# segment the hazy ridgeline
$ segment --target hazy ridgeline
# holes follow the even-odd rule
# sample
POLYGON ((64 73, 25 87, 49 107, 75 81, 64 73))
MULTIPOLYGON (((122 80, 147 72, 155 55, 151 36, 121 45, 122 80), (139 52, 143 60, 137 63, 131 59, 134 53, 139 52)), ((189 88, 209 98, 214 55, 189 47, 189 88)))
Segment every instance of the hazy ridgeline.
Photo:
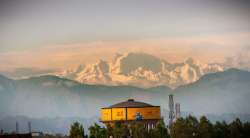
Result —
MULTIPOLYGON (((133 98, 137 100, 142 101, 156 105, 160 105, 162 109, 162 115, 167 121, 168 97, 169 94, 173 94, 175 102, 180 103, 183 115, 190 113, 197 116, 210 114, 207 117, 212 120, 222 120, 231 121, 237 117, 241 118, 242 121, 249 121, 250 107, 249 108, 250 90, 250 72, 235 69, 231 69, 224 72, 215 73, 206 75, 196 82, 188 85, 179 87, 173 90, 167 87, 163 86, 145 89, 129 86, 114 86, 92 85, 81 84, 77 82, 53 76, 44 76, 18 80, 12 80, 2 76, 0 76, 0 115, 1 121, 7 124, 13 124, 3 117, 10 116, 18 116, 16 115, 26 116, 34 119, 37 118, 48 119, 59 117, 58 120, 74 117, 83 118, 95 118, 92 120, 98 120, 99 110, 102 107, 108 106, 118 102, 127 100, 129 98, 133 98)), ((60 127, 68 123, 48 121, 55 125, 55 128, 60 127)), ((66 130, 57 130, 64 133, 66 130)), ((83 119, 84 122, 89 119, 83 119)), ((84 123, 86 126, 88 123, 84 123)))

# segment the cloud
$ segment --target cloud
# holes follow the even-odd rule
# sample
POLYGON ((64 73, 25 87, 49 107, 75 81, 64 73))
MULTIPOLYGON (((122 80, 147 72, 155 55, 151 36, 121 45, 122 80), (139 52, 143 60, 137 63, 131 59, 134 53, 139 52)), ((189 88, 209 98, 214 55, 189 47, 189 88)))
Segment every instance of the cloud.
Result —
POLYGON ((240 51, 236 53, 234 54, 236 55, 231 56, 226 58, 225 65, 229 66, 227 67, 231 67, 238 68, 248 70, 250 71, 250 45, 242 47, 240 51))
POLYGON ((59 69, 72 68, 77 66, 80 64, 86 64, 95 62, 100 59, 109 61, 113 58, 116 53, 135 52, 141 52, 148 53, 170 62, 179 62, 189 57, 192 57, 206 63, 207 62, 218 62, 222 63, 225 61, 225 57, 229 57, 233 55, 238 51, 242 51, 242 47, 249 44, 250 33, 234 33, 232 34, 222 34, 201 36, 191 37, 193 36, 185 37, 166 37, 154 38, 131 40, 102 41, 98 41, 86 43, 71 44, 57 45, 49 45, 45 47, 41 48, 30 49, 25 51, 18 52, 14 52, 0 53, 0 70, 12 70, 16 68, 24 68, 24 67, 44 69, 59 69))
POLYGON ((27 77, 40 75, 47 74, 55 72, 55 70, 50 69, 46 69, 30 68, 17 68, 11 71, 0 71, 0 74, 7 76, 7 77, 16 79, 21 78, 27 77))

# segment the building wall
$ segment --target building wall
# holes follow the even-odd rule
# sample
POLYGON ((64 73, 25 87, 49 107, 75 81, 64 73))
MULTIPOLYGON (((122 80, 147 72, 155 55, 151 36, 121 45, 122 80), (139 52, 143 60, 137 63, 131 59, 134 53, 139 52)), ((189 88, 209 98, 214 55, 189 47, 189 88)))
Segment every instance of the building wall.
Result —
POLYGON ((101 112, 101 120, 104 121, 108 121, 112 119, 111 116, 111 109, 102 109, 101 112))
POLYGON ((112 108, 107 108, 101 109, 101 120, 104 121, 109 121, 116 120, 114 121, 123 120, 135 120, 135 116, 138 111, 141 115, 142 115, 143 119, 159 119, 161 118, 160 107, 146 107, 144 108, 112 108))
POLYGON ((126 108, 112 108, 112 120, 126 120, 126 108))
POLYGON ((135 120, 135 116, 138 111, 141 115, 142 115, 143 119, 160 119, 160 108, 158 107, 148 107, 144 108, 127 108, 127 120, 135 120))

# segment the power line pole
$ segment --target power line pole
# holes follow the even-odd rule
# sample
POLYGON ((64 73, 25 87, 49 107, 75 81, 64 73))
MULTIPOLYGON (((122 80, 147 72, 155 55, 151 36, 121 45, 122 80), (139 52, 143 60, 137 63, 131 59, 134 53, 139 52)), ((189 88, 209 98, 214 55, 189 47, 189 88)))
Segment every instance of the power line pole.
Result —
POLYGON ((181 117, 180 107, 180 103, 176 103, 175 106, 175 116, 176 120, 181 117))
POLYGON ((30 134, 32 130, 31 129, 31 122, 29 120, 28 125, 28 129, 30 134))
POLYGON ((169 96, 169 126, 170 128, 173 122, 174 116, 174 103, 173 96, 171 93, 169 96))
POLYGON ((16 132, 18 135, 19 131, 19 125, 17 121, 16 122, 16 132))

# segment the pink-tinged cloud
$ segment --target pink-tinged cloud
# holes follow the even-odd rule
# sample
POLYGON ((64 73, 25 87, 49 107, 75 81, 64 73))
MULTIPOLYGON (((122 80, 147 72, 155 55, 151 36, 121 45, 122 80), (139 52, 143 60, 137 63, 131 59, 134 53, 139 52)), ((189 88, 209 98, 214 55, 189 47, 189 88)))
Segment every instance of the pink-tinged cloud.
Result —
POLYGON ((44 69, 59 68, 71 68, 80 64, 91 63, 97 61, 98 59, 111 60, 116 53, 135 52, 143 52, 151 54, 166 60, 170 62, 179 62, 189 57, 195 58, 204 62, 224 62, 226 57, 233 56, 242 50, 242 46, 243 47, 249 44, 250 33, 234 33, 233 34, 229 34, 211 35, 195 37, 180 37, 176 38, 170 37, 155 38, 135 40, 105 41, 99 41, 87 43, 72 44, 58 45, 52 45, 42 48, 33 49, 25 51, 19 52, 12 52, 4 53, 0 54, 0 66, 1 70, 12 69, 20 67, 32 67, 44 69))

